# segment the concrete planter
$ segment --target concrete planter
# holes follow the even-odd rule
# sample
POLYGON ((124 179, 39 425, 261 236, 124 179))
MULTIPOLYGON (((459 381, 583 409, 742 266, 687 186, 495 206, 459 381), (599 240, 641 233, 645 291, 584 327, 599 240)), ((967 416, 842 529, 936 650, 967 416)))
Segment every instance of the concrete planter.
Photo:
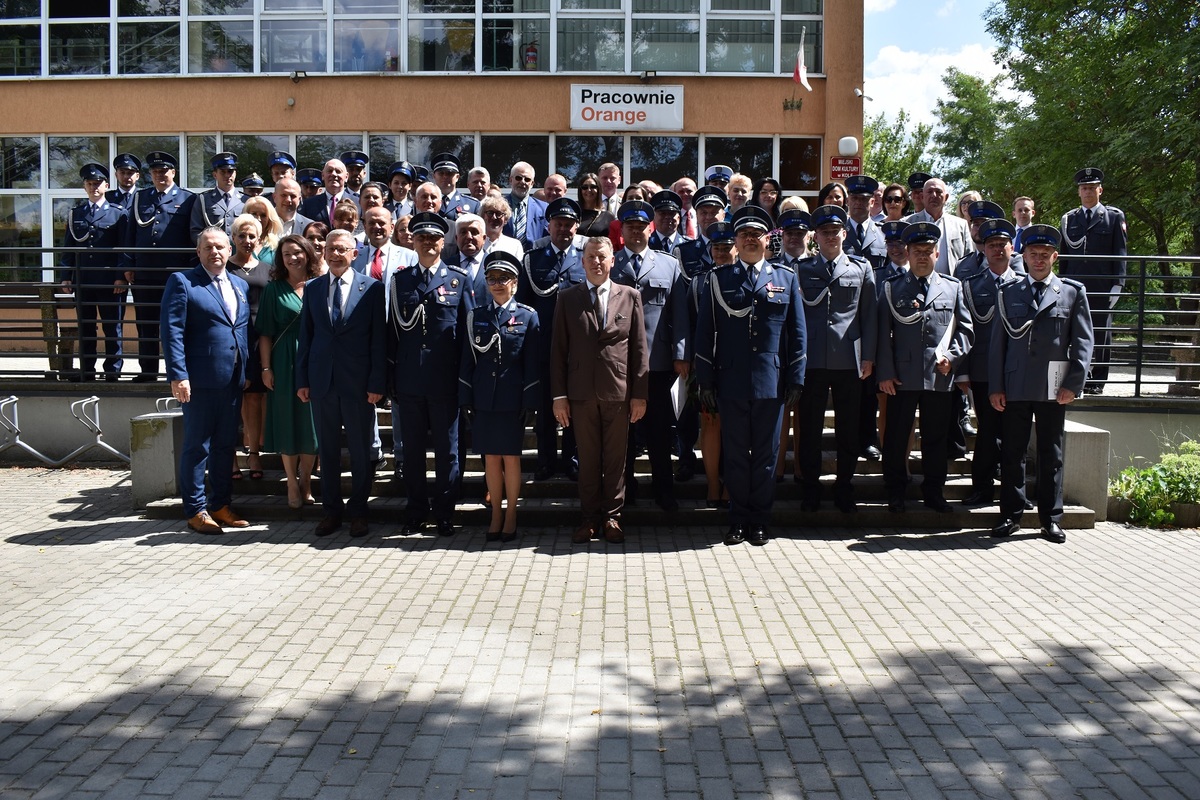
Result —
POLYGON ((1174 525, 1179 528, 1200 528, 1200 504, 1192 503, 1172 503, 1170 507, 1175 519, 1174 525))
POLYGON ((1107 516, 1108 520, 1116 522, 1128 522, 1132 511, 1132 504, 1130 500, 1124 497, 1112 496, 1107 497, 1107 516))

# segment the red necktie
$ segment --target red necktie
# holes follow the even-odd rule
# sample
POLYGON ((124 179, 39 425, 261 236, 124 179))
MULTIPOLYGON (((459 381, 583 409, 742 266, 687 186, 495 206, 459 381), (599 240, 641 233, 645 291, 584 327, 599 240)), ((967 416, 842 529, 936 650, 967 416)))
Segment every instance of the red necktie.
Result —
POLYGON ((380 248, 376 248, 371 263, 371 277, 377 280, 382 280, 383 275, 382 268, 382 252, 380 248))

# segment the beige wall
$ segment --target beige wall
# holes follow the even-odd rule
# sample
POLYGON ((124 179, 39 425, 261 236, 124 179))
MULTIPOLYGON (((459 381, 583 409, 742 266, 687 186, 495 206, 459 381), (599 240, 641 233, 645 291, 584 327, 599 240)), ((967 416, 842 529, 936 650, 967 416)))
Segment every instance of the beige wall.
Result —
MULTIPOLYGON (((313 75, 294 84, 287 76, 261 76, 100 79, 44 79, 0 82, 7 112, 0 121, 0 135, 102 133, 133 134, 224 132, 338 132, 379 131, 547 133, 568 131, 569 87, 572 82, 640 84, 636 77, 587 75, 491 74, 463 76, 407 75, 313 75)), ((724 135, 754 134, 824 136, 823 183, 840 136, 862 137, 862 99, 853 95, 863 78, 863 19, 862 2, 826 2, 824 50, 826 78, 811 78, 811 94, 786 76, 704 77, 662 76, 648 84, 682 84, 685 88, 685 133, 724 135), (804 100, 801 111, 784 111, 783 100, 794 97, 804 100)))

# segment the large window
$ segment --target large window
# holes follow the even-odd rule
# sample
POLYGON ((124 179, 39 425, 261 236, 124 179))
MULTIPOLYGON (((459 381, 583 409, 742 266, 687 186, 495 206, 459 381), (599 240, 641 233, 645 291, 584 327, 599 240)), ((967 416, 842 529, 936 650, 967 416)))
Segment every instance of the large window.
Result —
POLYGON ((803 47, 810 74, 823 72, 823 0, 42 0, 0 0, 0 78, 36 76, 209 74, 318 72, 389 72, 476 73, 493 71, 638 74, 647 71, 669 74, 790 74, 799 48, 803 47))

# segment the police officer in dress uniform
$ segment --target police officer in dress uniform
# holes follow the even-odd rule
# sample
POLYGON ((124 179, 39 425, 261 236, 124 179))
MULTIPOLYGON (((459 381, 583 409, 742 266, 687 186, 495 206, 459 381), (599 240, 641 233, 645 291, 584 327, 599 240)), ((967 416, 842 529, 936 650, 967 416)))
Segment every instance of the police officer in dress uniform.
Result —
POLYGON ((268 155, 267 164, 273 184, 285 178, 297 179, 297 161, 293 155, 285 151, 273 151, 268 155))
POLYGON ((831 393, 834 407, 837 460, 834 503, 843 514, 855 512, 852 483, 860 447, 859 440, 861 382, 872 377, 877 343, 877 292, 871 263, 858 256, 849 256, 842 250, 847 212, 839 206, 825 205, 811 213, 819 250, 817 255, 800 262, 796 270, 803 296, 807 334, 807 356, 804 392, 800 399, 801 476, 804 484, 803 511, 818 511, 821 502, 820 477, 825 409, 831 393))
POLYGON ((914 213, 919 213, 924 211, 924 184, 933 177, 929 173, 918 171, 910 174, 907 180, 911 200, 914 207, 914 213))
POLYGON ((125 278, 119 269, 118 254, 113 250, 125 242, 127 219, 124 209, 106 200, 109 173, 102 164, 87 163, 79 171, 86 198, 69 211, 63 246, 89 249, 87 253, 62 253, 60 279, 64 293, 73 291, 80 339, 79 358, 79 380, 94 381, 97 352, 97 320, 103 335, 105 358, 103 364, 104 379, 111 382, 117 381, 123 364, 121 331, 127 287, 125 278))
POLYGON ((682 200, 678 194, 669 190, 664 190, 654 194, 650 199, 650 203, 654 210, 655 230, 648 239, 650 249, 671 254, 680 244, 688 239, 680 229, 682 200))
MULTIPOLYGON (((1004 211, 997 203, 981 200, 970 203, 968 207, 968 226, 976 249, 964 257, 955 267, 954 276, 964 282, 981 273, 989 270, 989 261, 984 251, 983 227, 988 220, 1005 218, 1004 211)), ((1017 272, 1023 271, 1022 259, 1015 251, 1011 254, 1010 267, 1017 272)))
POLYGON ((301 186, 302 200, 307 200, 322 193, 323 189, 323 184, 321 176, 321 171, 315 168, 303 168, 296 171, 296 179, 301 186))
POLYGON ((887 256, 884 238, 877 225, 870 217, 870 203, 875 192, 879 187, 878 181, 870 176, 856 175, 846 179, 845 184, 847 192, 847 212, 848 216, 844 249, 849 255, 857 255, 869 261, 874 269, 878 269, 886 263, 887 256))
MULTIPOLYGON (((177 161, 175 156, 163 151, 153 151, 146 156, 145 163, 150 169, 153 185, 136 193, 127 226, 126 246, 140 248, 193 248, 190 226, 195 195, 175 184, 177 161)), ((131 285, 136 309, 140 373, 133 378, 134 382, 152 382, 157 379, 160 349, 160 306, 165 285, 170 273, 185 268, 194 256, 188 253, 127 253, 121 258, 126 279, 131 285)))
POLYGON ((758 546, 768 543, 770 518, 775 493, 774 470, 778 452, 783 406, 796 402, 803 386, 806 341, 805 312, 796 274, 790 268, 765 261, 772 222, 767 212, 755 206, 745 206, 733 215, 739 259, 731 264, 713 269, 702 282, 695 338, 696 368, 702 403, 707 409, 718 409, 721 416, 721 455, 730 502, 730 525, 724 544, 731 546, 747 541, 758 546))
POLYGON ((952 509, 943 496, 947 473, 945 418, 950 414, 954 371, 970 349, 973 341, 972 323, 958 279, 935 272, 940 229, 935 223, 921 222, 908 225, 902 236, 908 249, 910 270, 887 280, 880 293, 879 310, 878 378, 880 390, 889 396, 883 448, 883 469, 890 512, 904 512, 907 483, 907 444, 918 407, 920 407, 924 505, 937 512, 948 512, 952 509))
POLYGON ((633 471, 635 456, 634 437, 640 434, 644 440, 650 461, 655 502, 665 511, 677 510, 678 504, 674 496, 674 478, 671 461, 671 446, 675 417, 670 394, 672 385, 678 375, 686 381, 690 368, 686 346, 688 330, 687 286, 682 277, 678 262, 669 254, 648 248, 647 227, 654 213, 653 206, 642 201, 629 201, 620 206, 618 213, 625 245, 615 256, 610 278, 615 283, 638 289, 641 295, 647 344, 649 351, 649 376, 646 414, 642 421, 631 427, 627 461, 625 495, 627 504, 636 503, 638 488, 633 471))
MULTIPOLYGON (((692 199, 693 208, 695 212, 698 236, 694 239, 685 239, 677 244, 671 252, 680 264, 681 274, 692 298, 689 304, 689 323, 687 331, 688 354, 692 355, 692 334, 695 328, 696 292, 695 279, 712 268, 714 263, 707 232, 711 226, 720 220, 728 201, 723 190, 713 186, 705 186, 695 192, 692 199)), ((679 459, 676 480, 688 481, 695 475, 697 464, 695 447, 700 431, 700 422, 698 402, 690 397, 677 420, 677 450, 679 459)), ((727 237, 732 241, 732 229, 727 237)))
POLYGON ((414 176, 413 166, 406 161, 397 161, 390 165, 388 171, 388 185, 391 197, 386 204, 387 208, 392 211, 394 220, 410 214, 414 211, 410 190, 413 184, 414 176))
MULTIPOLYGON (((776 227, 780 229, 781 252, 770 260, 774 264, 786 266, 795 271, 800 262, 809 257, 808 247, 812 232, 812 220, 808 213, 799 209, 790 209, 781 213, 776 222, 776 227)), ((789 437, 792 443, 793 458, 796 480, 799 481, 800 444, 799 431, 799 404, 784 407, 779 452, 776 469, 776 480, 782 482, 789 437)))
POLYGON ((992 530, 992 536, 1003 537, 1018 531, 1025 502, 1025 458, 1032 426, 1036 423, 1037 447, 1036 501, 1042 537, 1057 544, 1067 539, 1060 525, 1063 509, 1062 454, 1066 408, 1083 390, 1094 343, 1092 321, 1084 284, 1054 275, 1052 268, 1058 256, 1060 232, 1052 226, 1037 224, 1025 229, 1023 255, 1028 277, 1002 285, 997 309, 998 325, 993 331, 990 347, 988 381, 992 406, 1001 413, 1001 520, 992 530))
POLYGON ((135 155, 128 153, 121 153, 113 160, 113 166, 117 180, 115 187, 106 192, 105 198, 109 203, 118 207, 125 211, 131 208, 139 179, 143 170, 142 163, 135 155))
MULTIPOLYGON (((525 252, 516 300, 534 309, 540 320, 553 320, 559 292, 586 280, 583 253, 587 238, 576 235, 580 218, 580 206, 570 198, 560 198, 547 205, 548 238, 539 240, 540 245, 525 252)), ((561 462, 558 443, 558 424, 553 415, 550 379, 552 333, 548 330, 538 339, 539 389, 541 395, 535 430, 538 453, 535 480, 548 480, 559 468, 573 480, 579 475, 574 430, 570 427, 562 428, 561 462)))
POLYGON ((487 541, 513 541, 516 537, 516 505, 521 479, 520 461, 527 418, 534 412, 541 397, 538 340, 541 334, 538 314, 531 307, 517 302, 508 290, 494 287, 514 287, 521 271, 521 261, 508 251, 496 250, 484 256, 482 267, 491 293, 487 298, 478 298, 475 307, 469 311, 459 377, 459 404, 473 415, 472 435, 474 451, 485 459, 486 484, 492 499, 492 523, 486 536, 487 541), (507 303, 499 304, 497 292, 509 292, 507 303), (502 501, 507 495, 507 514, 501 514, 502 501))
POLYGON ((192 207, 190 226, 190 234, 194 243, 203 230, 214 227, 220 228, 232 239, 232 225, 235 218, 242 213, 247 197, 236 187, 237 167, 237 156, 229 152, 223 152, 215 155, 210 162, 216 186, 197 195, 192 207))
POLYGON ((719 188, 724 192, 734 174, 734 170, 728 165, 710 165, 705 171, 705 185, 719 188))
POLYGON ((349 150, 339 154, 339 159, 346 166, 347 174, 345 184, 347 189, 357 196, 365 180, 365 173, 369 160, 367 154, 360 151, 349 150))
POLYGON ((459 408, 457 400, 460 359, 468 312, 473 308, 468 286, 469 276, 460 266, 445 264, 440 257, 449 224, 441 215, 431 212, 415 213, 410 224, 419 261, 415 267, 397 270, 392 277, 389 322, 389 366, 391 370, 394 414, 398 410, 405 462, 404 473, 408 499, 404 531, 420 532, 431 509, 440 535, 449 537, 453 532, 451 519, 455 505, 455 489, 461 467, 458 458, 459 408), (435 476, 432 498, 426 478, 425 458, 431 444, 434 453, 435 476))
POLYGON ((1001 285, 1024 278, 1024 273, 1012 267, 1012 243, 1016 235, 1016 227, 1001 216, 984 220, 978 227, 980 251, 986 258, 986 268, 962 282, 964 297, 974 325, 974 345, 956 371, 956 381, 963 391, 970 389, 974 395, 978 425, 972 462, 972 492, 962 502, 964 506, 988 505, 994 500, 994 475, 1000 460, 1000 414, 991 406, 988 379, 990 344, 996 325, 996 307, 1001 285))
POLYGON ((461 170, 459 159, 452 153, 439 153, 433 157, 433 178, 442 193, 441 215, 454 222, 460 214, 479 214, 479 202, 465 190, 457 187, 457 183, 461 170))
POLYGON ((1060 224, 1062 261, 1059 269, 1061 276, 1077 278, 1086 288, 1092 316, 1095 349, 1086 387, 1089 392, 1101 394, 1108 378, 1113 310, 1120 298, 1126 275, 1126 262, 1121 258, 1083 261, 1066 257, 1071 254, 1125 256, 1127 252, 1127 229, 1125 215, 1120 209, 1100 203, 1104 174, 1099 168, 1089 167, 1076 172, 1075 180, 1082 205, 1064 214, 1060 224))

